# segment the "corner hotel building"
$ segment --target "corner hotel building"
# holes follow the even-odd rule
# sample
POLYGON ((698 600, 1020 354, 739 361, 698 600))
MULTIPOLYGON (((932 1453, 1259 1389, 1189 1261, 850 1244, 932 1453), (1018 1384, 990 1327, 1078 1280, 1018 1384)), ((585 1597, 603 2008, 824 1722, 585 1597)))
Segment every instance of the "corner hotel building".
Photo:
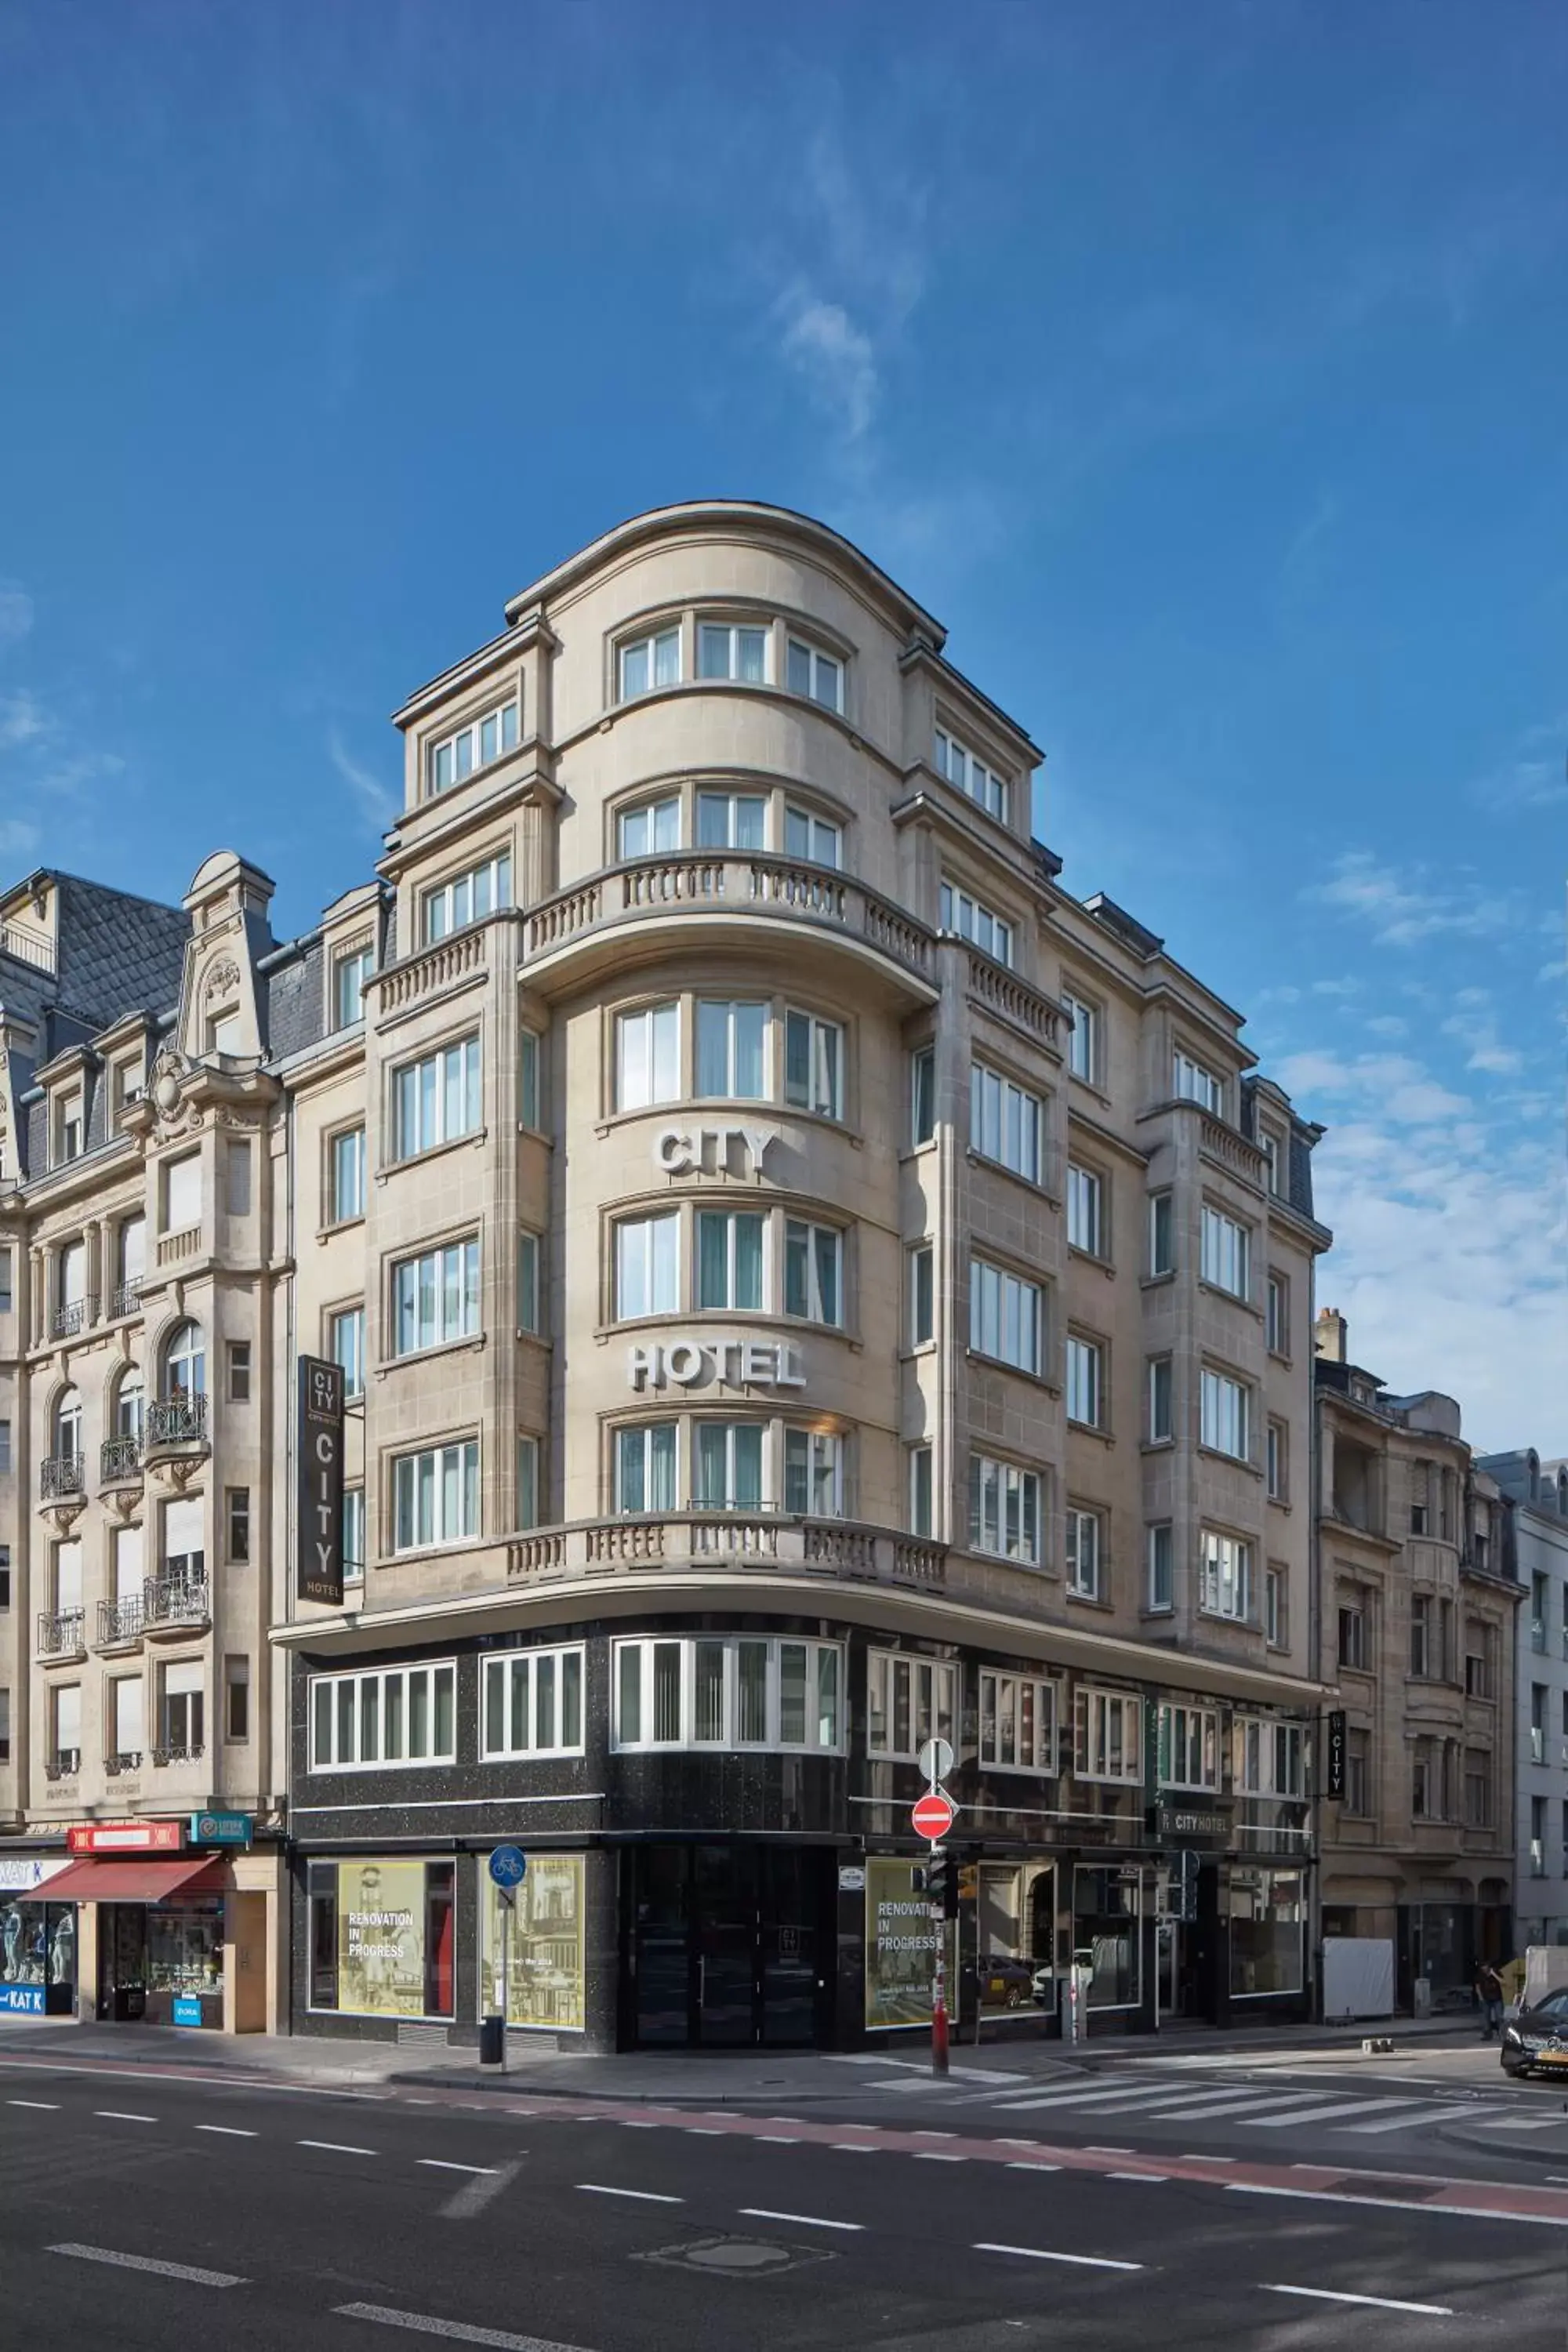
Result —
MULTIPOLYGON (((509 2012, 517 2029, 597 2045, 856 2044, 926 2021, 931 1957, 908 1819, 929 1734, 952 1743, 963 2004, 1053 2029, 1077 1955, 1092 2032, 1153 2028, 1162 2018, 1304 2015, 1310 2003, 1314 1680, 1310 1475, 1315 1129, 1252 1065, 1237 1016, 1114 903, 1070 897, 1029 824, 1035 745, 945 658, 943 629, 857 549, 810 519, 754 504, 701 501, 619 526, 511 601, 502 632, 405 705, 405 805, 376 871, 299 941, 272 941, 264 877, 224 856, 196 877, 179 1014, 164 1016, 161 1092, 124 1118, 151 1150, 169 1106, 247 1094, 267 1123, 266 1235, 211 1216, 213 1253, 247 1242, 275 1282, 257 1356, 280 1442, 300 1352, 339 1357, 351 1395, 342 1610, 295 1599, 290 1448, 275 1440, 256 1474, 269 1617, 254 1673, 281 1812, 275 2021, 299 2032, 469 2038, 500 2000, 500 1919, 484 1858, 502 1840, 531 1859, 510 1942, 509 2012), (233 998, 237 1027, 205 1034, 201 1009, 233 998)), ((42 1432, 0 1497, 36 1579, 39 1496, 21 1490, 42 1432)), ((17 1822, 37 1818, 42 1734, 8 1768, 17 1822)), ((0 1194, 0 1239, 32 1215, 32 1173, 0 1194)), ((20 1639, 7 1669, 37 1696, 44 1667, 20 1639)))

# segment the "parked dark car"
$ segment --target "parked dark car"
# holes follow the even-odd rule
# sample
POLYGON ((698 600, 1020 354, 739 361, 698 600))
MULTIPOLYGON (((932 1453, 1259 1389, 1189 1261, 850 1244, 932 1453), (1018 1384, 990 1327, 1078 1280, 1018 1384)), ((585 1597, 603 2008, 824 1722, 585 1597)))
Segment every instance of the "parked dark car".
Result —
POLYGON ((1515 2077, 1535 2074, 1568 2074, 1568 1987, 1549 1992, 1532 2007, 1505 2020, 1500 2053, 1501 2064, 1506 2074, 1515 2077))
POLYGON ((1032 1963, 1004 1956, 989 1956, 981 1961, 978 1973, 981 2002, 985 2007, 1018 2008, 1027 2005, 1034 1996, 1035 1968, 1032 1963))

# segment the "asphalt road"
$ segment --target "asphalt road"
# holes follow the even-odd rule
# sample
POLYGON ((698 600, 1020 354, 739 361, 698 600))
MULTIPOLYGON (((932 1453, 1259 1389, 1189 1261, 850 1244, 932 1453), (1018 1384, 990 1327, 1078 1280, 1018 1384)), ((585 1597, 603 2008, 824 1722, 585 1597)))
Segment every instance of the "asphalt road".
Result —
POLYGON ((0 2068, 0 2307, 7 2343, 110 2339, 128 2352, 159 2352, 209 2337, 226 2346, 355 2352, 422 2334, 519 2352, 987 2352, 1006 2346, 1258 2347, 1293 2352, 1365 2342, 1370 2323, 1384 2352, 1480 2338, 1519 2352, 1561 2352, 1568 2307, 1568 2193, 1549 2222, 1466 2210, 1450 2184, 1443 2210, 1409 2210, 1383 2174, 1321 2190, 1316 2171, 1282 2189, 1083 2154, 1059 2168, 995 2121, 902 2133, 796 2116, 667 2116, 401 2091, 353 2096, 34 2064, 0 2068))

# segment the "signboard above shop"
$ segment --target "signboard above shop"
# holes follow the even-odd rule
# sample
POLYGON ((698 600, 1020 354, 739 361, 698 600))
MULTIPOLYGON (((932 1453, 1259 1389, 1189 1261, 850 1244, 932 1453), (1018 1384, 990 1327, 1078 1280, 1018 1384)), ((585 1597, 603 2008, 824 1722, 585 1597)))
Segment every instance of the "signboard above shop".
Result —
POLYGON ((178 1820, 109 1823, 101 1822, 71 1824, 67 1832, 69 1852, 76 1855, 93 1855, 184 1852, 185 1825, 178 1820))
POLYGON ((243 1813, 209 1811, 192 1815, 189 1821, 189 1832, 192 1843, 198 1846, 219 1846, 248 1849, 252 1842, 253 1824, 251 1816, 243 1813))

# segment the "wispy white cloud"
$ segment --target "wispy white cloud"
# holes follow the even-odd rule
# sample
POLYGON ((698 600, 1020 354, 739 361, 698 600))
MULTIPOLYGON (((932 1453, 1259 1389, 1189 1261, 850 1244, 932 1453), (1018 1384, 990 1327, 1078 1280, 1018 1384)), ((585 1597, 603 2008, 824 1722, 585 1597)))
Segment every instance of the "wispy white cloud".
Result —
POLYGON ((0 579, 0 647, 16 644, 27 636, 33 625, 34 607, 32 599, 19 583, 0 579))
POLYGON ((1309 886, 1302 896, 1365 924, 1376 944, 1408 948, 1441 934, 1480 936, 1502 929, 1512 918, 1509 900, 1502 895, 1434 886, 1426 867, 1416 867, 1404 873, 1364 850, 1342 853, 1328 881, 1309 886))
POLYGON ((783 355, 802 379, 814 404, 837 425, 850 443, 861 440, 871 425, 880 391, 873 341, 839 303, 821 299, 803 284, 793 287, 779 299, 783 355))
POLYGON ((38 698, 30 689, 23 688, 0 698, 0 752, 39 740, 47 731, 48 718, 38 698))
POLYGON ((379 833, 395 822, 401 804, 398 793, 349 751, 335 727, 329 733, 328 751, 331 762, 348 790, 364 822, 379 833))

